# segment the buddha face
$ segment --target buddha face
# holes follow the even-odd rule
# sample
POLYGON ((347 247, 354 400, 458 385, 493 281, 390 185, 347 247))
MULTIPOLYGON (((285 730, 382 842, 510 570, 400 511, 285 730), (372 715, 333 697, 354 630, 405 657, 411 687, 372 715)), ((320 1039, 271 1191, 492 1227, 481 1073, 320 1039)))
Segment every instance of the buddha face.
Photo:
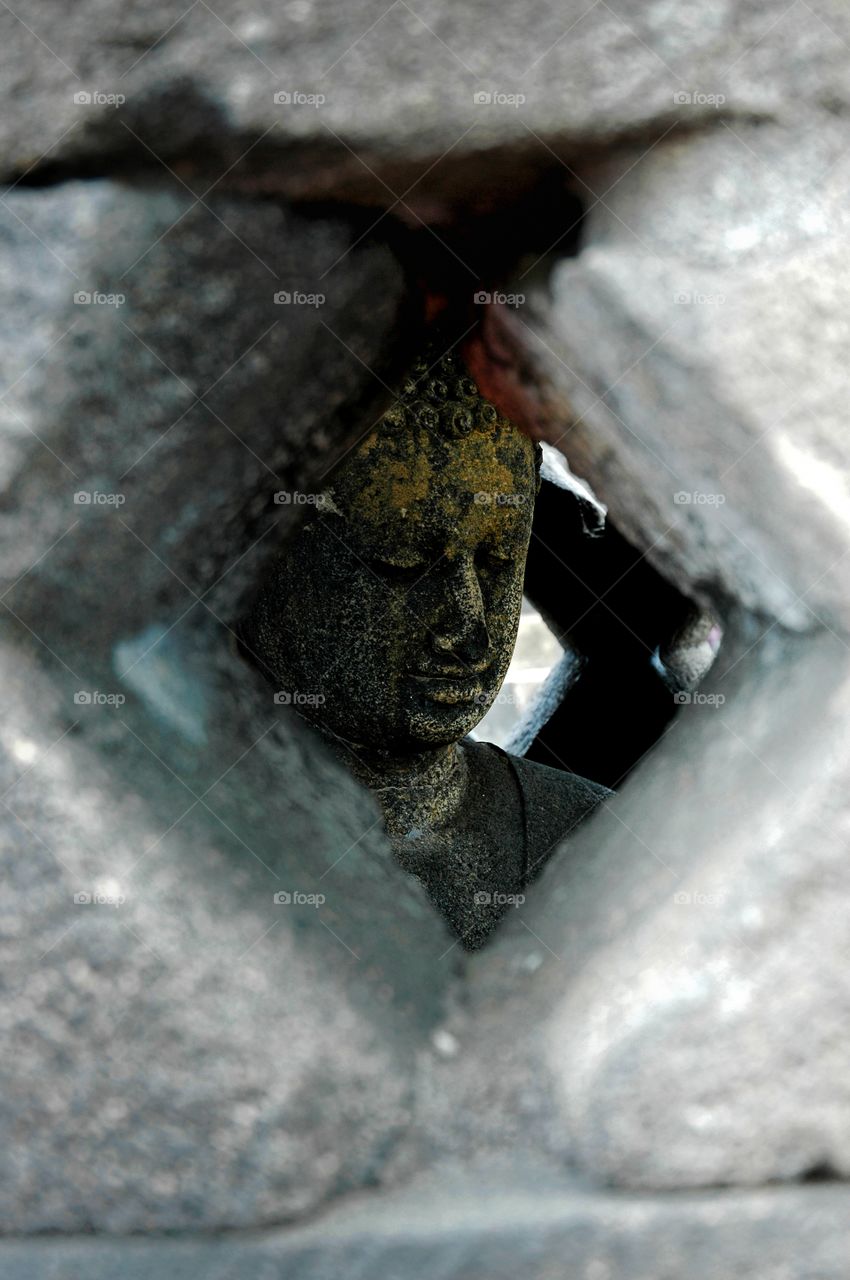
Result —
POLYGON ((515 643, 537 477, 534 445, 481 398, 468 378, 461 379, 461 397, 447 398, 445 380, 418 400, 416 390, 391 411, 339 470, 311 520, 299 530, 265 584, 245 631, 246 641, 277 685, 303 713, 349 743, 367 750, 403 755, 458 741, 479 722, 503 681, 515 643))

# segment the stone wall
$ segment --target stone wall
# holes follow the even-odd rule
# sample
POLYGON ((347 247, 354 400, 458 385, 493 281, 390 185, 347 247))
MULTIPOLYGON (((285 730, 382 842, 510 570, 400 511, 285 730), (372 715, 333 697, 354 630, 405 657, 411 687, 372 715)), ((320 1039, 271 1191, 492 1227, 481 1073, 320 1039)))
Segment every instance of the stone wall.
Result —
MULTIPOLYGON (((695 5, 634 0, 496 10, 482 3, 170 2, 129 10, 111 0, 24 1, 0 9, 5 80, 0 217, 2 359, 2 798, 4 1020, 0 1258, 9 1277, 242 1277, 659 1280, 753 1274, 764 1280, 837 1279, 846 1273, 850 1136, 848 1020, 848 446, 844 368, 848 338, 846 127, 850 26, 841 0, 695 5), (488 948, 464 958, 416 883, 395 865, 373 801, 237 655, 236 626, 267 562, 333 464, 383 410, 423 328, 425 295, 454 309, 471 370, 523 425, 562 449, 638 554, 633 567, 721 618, 725 642, 711 674, 563 858, 556 858, 488 948), (489 277, 467 260, 478 229, 494 253, 489 277)), ((626 691, 606 705, 613 735, 636 714, 626 691)))

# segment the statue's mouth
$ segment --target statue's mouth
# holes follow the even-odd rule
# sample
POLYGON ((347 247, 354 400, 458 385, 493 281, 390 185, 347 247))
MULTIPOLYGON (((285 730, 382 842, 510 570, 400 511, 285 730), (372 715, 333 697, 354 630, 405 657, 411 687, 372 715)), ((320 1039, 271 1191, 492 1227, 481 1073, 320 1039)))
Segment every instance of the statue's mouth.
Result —
POLYGON ((484 690, 480 677, 466 674, 461 676, 453 675, 442 676, 427 674, 412 674, 410 677, 418 691, 430 701, 447 705, 473 704, 480 701, 484 690))

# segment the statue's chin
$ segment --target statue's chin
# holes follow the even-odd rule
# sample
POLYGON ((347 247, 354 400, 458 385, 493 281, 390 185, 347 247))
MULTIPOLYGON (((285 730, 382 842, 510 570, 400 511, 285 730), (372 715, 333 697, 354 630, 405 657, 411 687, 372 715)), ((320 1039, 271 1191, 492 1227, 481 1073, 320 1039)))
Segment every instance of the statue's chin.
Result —
POLYGON ((483 711, 481 707, 435 705, 435 707, 409 715, 406 727, 409 744, 420 744, 433 747, 448 745, 461 739, 474 729, 483 717, 483 711))
POLYGON ((374 713, 367 719, 358 714, 342 718, 328 715, 326 707, 299 709, 305 719, 334 738, 366 752, 370 750, 403 756, 429 749, 447 746, 465 737, 482 719, 486 709, 477 704, 450 705, 435 703, 415 708, 396 709, 396 715, 381 716, 374 713))

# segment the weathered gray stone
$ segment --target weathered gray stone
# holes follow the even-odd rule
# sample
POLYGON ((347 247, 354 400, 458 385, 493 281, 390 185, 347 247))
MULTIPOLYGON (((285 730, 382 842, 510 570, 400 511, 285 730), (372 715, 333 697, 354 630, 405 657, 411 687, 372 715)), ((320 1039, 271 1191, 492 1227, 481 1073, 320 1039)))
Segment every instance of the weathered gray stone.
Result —
MULTIPOLYGON (((468 1124, 472 1142, 498 1142, 499 1118, 523 1114, 517 1143, 548 1148, 595 1179, 630 1187, 675 1188, 764 1182, 850 1172, 847 1023, 850 1013, 845 979, 850 878, 846 868, 848 751, 846 730, 850 685, 845 643, 826 633, 806 641, 752 629, 748 637, 727 644, 697 700, 685 707, 658 747, 573 844, 568 857, 553 859, 525 906, 516 911, 485 957, 473 962, 473 993, 467 1019, 453 1025, 465 1059, 491 1055, 507 1024, 513 1043, 488 1097, 468 1124)), ((474 1106, 469 1078, 456 1097, 474 1106)))
POLYGON ((612 520, 666 575, 704 603, 722 606, 729 597, 796 628, 848 625, 846 562, 850 533, 844 356, 850 341, 850 283, 845 252, 850 175, 843 123, 826 117, 817 128, 792 132, 772 127, 725 127, 703 137, 662 142, 648 153, 634 149, 581 172, 590 205, 582 254, 555 267, 549 288, 519 281, 531 298, 528 309, 505 320, 550 389, 539 422, 609 507, 612 520))
POLYGON ((700 695, 725 694, 728 704, 687 706, 664 740, 566 858, 561 857, 482 962, 475 961, 470 1016, 450 1024, 466 1059, 496 1054, 505 1024, 521 1029, 478 1105, 472 1069, 461 1071, 449 1104, 430 1091, 425 1129, 452 1110, 473 1117, 456 1139, 458 1151, 515 1143, 548 1148, 594 1177, 622 1185, 679 1187, 847 1173, 850 1145, 847 1121, 843 925, 850 888, 842 869, 846 837, 846 651, 847 457, 842 365, 847 344, 846 193, 843 129, 826 117, 820 132, 738 128, 628 152, 580 169, 590 209, 580 257, 556 267, 548 295, 533 273, 508 287, 526 290, 530 306, 501 317, 501 338, 514 343, 515 369, 535 367, 540 381, 527 383, 529 419, 561 447, 609 508, 611 518, 671 580, 730 620, 729 600, 741 602, 765 619, 731 629, 722 663, 700 695), (810 647, 788 641, 788 627, 818 633, 810 647), (553 1119, 550 1081, 560 1093, 560 1119, 553 1119))
POLYGON ((847 1253, 843 1191, 827 1187, 686 1198, 680 1188, 848 1174, 846 942, 847 647, 825 634, 792 642, 784 630, 846 625, 842 372, 846 342, 846 10, 837 3, 693 6, 644 3, 530 10, 518 26, 477 5, 436 13, 403 3, 344 11, 167 5, 130 18, 111 3, 55 11, 40 1, 0 12, 13 102, 0 127, 9 174, 52 163, 93 173, 124 164, 135 180, 7 192, 1 209, 8 386, 2 409, 4 684, 2 838, 12 894, 3 932, 11 1049, 1 1069, 2 1228, 10 1232, 211 1230, 295 1220, 349 1191, 407 1178, 438 1158, 499 1154, 525 1192, 475 1195, 459 1183, 432 1208, 416 1192, 300 1235, 239 1240, 6 1244, 11 1274, 195 1274, 447 1276, 628 1278, 841 1276, 847 1253), (293 218, 268 202, 139 186, 139 157, 127 125, 201 190, 257 141, 217 188, 391 201, 448 147, 453 153, 406 200, 406 218, 441 219, 473 192, 480 205, 556 163, 528 129, 568 156, 640 132, 645 146, 576 168, 592 191, 583 256, 556 269, 554 307, 529 283, 522 319, 548 342, 549 425, 582 415, 563 447, 627 534, 694 597, 740 625, 704 693, 725 693, 729 705, 692 704, 618 797, 512 915, 504 937, 474 962, 462 1001, 451 983, 458 955, 414 883, 393 864, 376 807, 238 659, 232 632, 266 557, 295 520, 271 495, 309 491, 379 412, 404 353, 404 283, 393 257, 332 223, 293 218), (675 1199, 589 1196, 575 1210, 562 1183, 547 1195, 523 1174, 529 1154, 599 1182, 677 1190, 675 1199), (274 90, 321 92, 322 71, 333 85, 322 108, 272 102, 274 90), (524 108, 472 103, 474 89, 520 90, 532 83, 524 108), (322 309, 274 304, 278 290, 327 293, 322 309), (73 304, 76 289, 126 293, 126 305, 73 304), (74 91, 124 92, 122 108, 73 103, 74 91), (677 121, 701 133, 649 144, 677 121), (696 90, 727 97, 721 105, 673 99, 696 90), (327 901, 274 903, 274 893, 299 891, 327 901), (127 499, 74 506, 76 491, 127 499), (680 490, 726 499, 676 504, 680 490), (729 601, 767 617, 743 622, 729 601))
POLYGON ((453 963, 443 929, 420 888, 394 864, 374 804, 236 654, 233 628, 265 548, 275 544, 297 503, 276 507, 271 495, 306 488, 362 426, 389 358, 404 296, 401 274, 385 251, 352 252, 320 312, 272 301, 278 286, 310 290, 320 270, 351 246, 343 228, 288 219, 272 207, 219 202, 216 213, 274 267, 268 272, 217 219, 167 195, 98 183, 9 196, 2 272, 18 308, 4 311, 7 379, 3 445, 2 845, 7 896, 3 920, 4 1030, 0 1220, 4 1232, 170 1229, 286 1221, 376 1177, 408 1121, 415 1058, 441 1011, 453 963), (162 234, 127 282, 125 306, 72 302, 74 288, 116 292, 120 276, 162 234), (124 496, 125 503, 73 503, 78 492, 124 496))
POLYGON ((300 220, 272 205, 231 198, 195 205, 190 195, 98 181, 8 194, 0 208, 3 290, 10 301, 2 315, 4 376, 2 464, 6 583, 26 574, 7 601, 21 614, 29 597, 40 614, 38 631, 48 643, 51 631, 89 652, 152 624, 151 598, 163 617, 222 580, 208 601, 218 612, 239 616, 231 601, 252 588, 256 567, 304 509, 305 491, 376 417, 408 334, 397 335, 407 305, 402 273, 387 250, 363 243, 351 252, 351 236, 341 224, 300 220), (86 569, 59 611, 43 609, 35 597, 79 569, 84 545, 86 569), (79 294, 125 299, 122 305, 74 303, 79 294), (106 579, 121 582, 122 592, 104 590, 106 579))
MULTIPOLYGON (((481 1, 450 7, 427 0, 359 0, 342 8, 326 2, 281 5, 272 0, 160 0, 135 14, 113 0, 90 0, 58 11, 48 0, 24 0, 2 12, 3 71, 12 95, 1 133, 7 173, 41 163, 70 163, 127 152, 136 132, 158 156, 208 170, 210 182, 252 146, 242 177, 258 186, 295 195, 345 191, 386 204, 404 195, 409 218, 440 216, 458 197, 503 191, 506 177, 514 189, 554 163, 548 145, 581 146, 638 130, 657 133, 679 119, 686 125, 757 116, 794 120, 822 105, 837 111, 847 108, 848 14, 840 0, 787 5, 784 0, 713 0, 696 11, 687 1, 619 0, 612 4, 534 0, 521 21, 481 1), (75 93, 125 95, 125 104, 74 103, 75 93), (322 105, 274 103, 280 93, 325 96, 322 105), (526 102, 474 102, 474 94, 524 95, 526 102), (446 162, 424 177, 426 166, 448 151, 446 162)), ((141 146, 136 154, 157 163, 141 146)))

